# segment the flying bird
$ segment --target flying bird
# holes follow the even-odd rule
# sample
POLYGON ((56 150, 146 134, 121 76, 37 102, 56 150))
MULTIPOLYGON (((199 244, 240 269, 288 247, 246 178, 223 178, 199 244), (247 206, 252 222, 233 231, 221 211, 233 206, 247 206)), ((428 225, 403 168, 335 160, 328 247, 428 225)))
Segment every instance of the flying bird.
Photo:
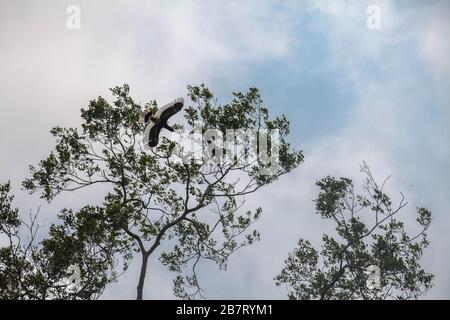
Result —
POLYGON ((180 111, 183 108, 184 102, 183 98, 178 98, 172 102, 158 109, 154 115, 149 111, 144 111, 141 115, 140 121, 146 125, 144 132, 144 139, 143 141, 145 149, 156 147, 159 141, 159 135, 162 128, 164 128, 172 132, 175 130, 172 127, 168 125, 167 121, 174 115, 180 111))

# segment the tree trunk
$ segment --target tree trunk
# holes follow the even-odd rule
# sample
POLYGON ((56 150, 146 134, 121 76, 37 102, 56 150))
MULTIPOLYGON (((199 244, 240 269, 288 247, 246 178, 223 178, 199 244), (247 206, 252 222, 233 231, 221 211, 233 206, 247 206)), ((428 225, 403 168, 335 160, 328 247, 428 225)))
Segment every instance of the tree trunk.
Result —
POLYGON ((144 286, 148 263, 149 255, 145 253, 143 253, 142 256, 142 261, 140 274, 139 281, 137 288, 137 300, 143 300, 143 290, 144 286))

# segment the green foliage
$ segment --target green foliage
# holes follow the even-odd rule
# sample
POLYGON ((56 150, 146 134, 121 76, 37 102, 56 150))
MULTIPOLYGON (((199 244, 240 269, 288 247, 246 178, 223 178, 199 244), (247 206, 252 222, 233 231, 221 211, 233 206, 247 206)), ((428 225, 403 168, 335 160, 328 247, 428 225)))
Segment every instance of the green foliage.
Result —
MULTIPOLYGON (((78 298, 90 298, 99 294, 108 283, 116 279, 120 260, 124 270, 137 252, 141 257, 142 265, 138 288, 138 299, 142 298, 148 258, 164 243, 160 261, 175 273, 174 292, 178 297, 189 298, 202 294, 197 275, 197 266, 201 260, 209 260, 225 268, 229 256, 238 249, 259 240, 259 232, 249 229, 262 213, 260 208, 250 211, 242 211, 244 195, 254 192, 297 167, 303 160, 302 152, 293 150, 286 139, 289 132, 289 123, 285 117, 270 119, 267 108, 263 107, 258 90, 253 88, 246 93, 235 93, 232 101, 225 105, 216 105, 213 93, 203 85, 188 88, 190 98, 197 105, 185 107, 185 124, 176 124, 179 130, 193 131, 194 121, 201 121, 207 129, 245 129, 252 128, 279 129, 281 142, 279 168, 268 176, 261 173, 261 167, 254 163, 243 164, 234 159, 213 165, 204 161, 181 164, 169 161, 176 143, 163 137, 157 148, 145 153, 141 145, 143 126, 138 120, 143 108, 129 96, 129 87, 125 85, 111 90, 116 100, 111 104, 101 97, 91 101, 86 109, 81 109, 81 129, 56 127, 50 132, 56 137, 56 146, 49 156, 36 166, 30 166, 31 177, 22 183, 29 192, 41 192, 41 197, 51 202, 61 192, 74 191, 99 185, 109 185, 109 191, 98 206, 85 206, 79 211, 63 210, 59 216, 61 223, 52 226, 49 238, 43 241, 41 251, 51 272, 60 272, 72 264, 80 265, 85 288, 75 294, 78 298)), ((152 101, 144 107, 156 111, 156 103, 152 101)), ((207 146, 208 141, 202 141, 203 147, 207 146)))
POLYGON ((365 163, 361 168, 366 176, 364 194, 355 195, 352 180, 345 178, 338 179, 327 177, 317 182, 320 191, 315 202, 317 213, 324 219, 329 220, 335 224, 336 236, 324 234, 322 239, 323 243, 320 253, 308 241, 300 239, 297 247, 287 258, 285 267, 275 279, 278 285, 287 285, 290 299, 405 299, 418 298, 432 287, 433 275, 424 271, 420 264, 423 251, 429 244, 426 233, 431 223, 431 212, 424 208, 418 208, 417 212, 418 216, 417 221, 421 230, 416 236, 410 236, 397 216, 406 205, 403 196, 398 205, 394 206, 390 197, 383 190, 385 182, 379 187, 374 179, 365 163), (369 274, 366 269, 370 266, 377 266, 381 269, 380 288, 374 288, 367 285, 369 274))
POLYGON ((18 216, 18 210, 12 206, 12 202, 14 197, 9 195, 11 187, 10 182, 0 185, 0 227, 2 231, 6 234, 10 234, 12 232, 6 232, 11 229, 19 227, 21 221, 18 216))
POLYGON ((108 271, 114 266, 113 258, 115 253, 127 252, 123 249, 128 244, 120 236, 111 229, 104 218, 106 213, 103 208, 86 206, 76 213, 69 210, 64 210, 58 215, 63 224, 51 226, 48 238, 36 244, 36 235, 39 228, 37 224, 37 214, 31 215, 28 223, 20 218, 18 210, 12 206, 13 196, 9 195, 10 191, 10 183, 0 185, 0 234, 7 239, 7 244, 0 247, 0 299, 31 299, 35 300, 54 299, 94 299, 100 296, 106 284, 115 280, 115 274, 108 271), (82 277, 75 287, 71 281, 72 273, 70 266, 78 266, 82 277))

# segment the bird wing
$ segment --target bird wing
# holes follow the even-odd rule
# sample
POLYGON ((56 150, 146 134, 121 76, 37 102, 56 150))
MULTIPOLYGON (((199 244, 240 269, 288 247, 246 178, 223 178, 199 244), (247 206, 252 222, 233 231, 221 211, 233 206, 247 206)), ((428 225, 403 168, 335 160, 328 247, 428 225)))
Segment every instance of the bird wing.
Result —
POLYGON ((167 121, 168 119, 178 112, 183 108, 184 100, 181 98, 179 98, 164 106, 159 109, 158 110, 155 116, 156 117, 158 118, 163 122, 167 121))
POLYGON ((155 147, 158 143, 159 139, 159 135, 162 127, 160 124, 157 124, 152 121, 150 121, 146 127, 144 133, 144 140, 143 138, 144 149, 149 149, 147 148, 155 147))

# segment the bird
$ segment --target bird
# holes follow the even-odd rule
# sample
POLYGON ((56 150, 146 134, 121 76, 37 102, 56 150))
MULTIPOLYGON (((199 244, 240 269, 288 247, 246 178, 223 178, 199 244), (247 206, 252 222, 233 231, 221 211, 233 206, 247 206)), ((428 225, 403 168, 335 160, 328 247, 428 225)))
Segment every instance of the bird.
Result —
POLYGON ((152 148, 157 146, 159 141, 159 135, 162 128, 169 130, 170 132, 174 132, 174 130, 167 122, 171 117, 177 113, 183 108, 184 104, 183 98, 177 98, 172 102, 158 109, 154 115, 148 110, 144 111, 141 115, 140 122, 146 125, 144 132, 144 139, 143 141, 145 149, 152 148))

